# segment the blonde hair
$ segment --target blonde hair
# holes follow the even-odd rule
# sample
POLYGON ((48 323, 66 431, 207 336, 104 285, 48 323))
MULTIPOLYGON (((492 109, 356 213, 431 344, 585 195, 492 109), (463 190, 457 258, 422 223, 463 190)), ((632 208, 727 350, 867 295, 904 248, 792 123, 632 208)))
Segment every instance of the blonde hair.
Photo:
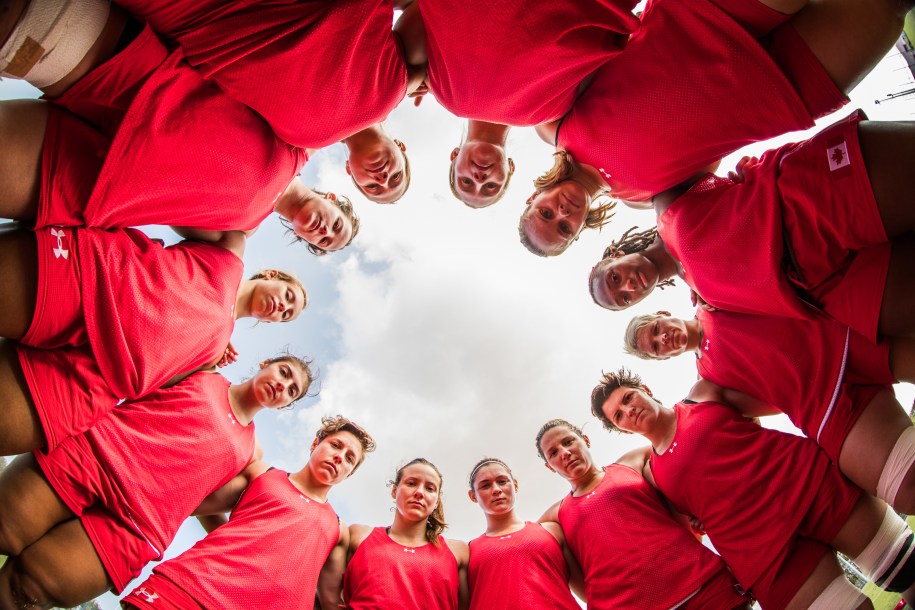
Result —
POLYGON ((442 474, 437 467, 425 458, 415 458, 402 466, 397 470, 394 479, 388 482, 394 488, 400 484, 405 469, 412 465, 418 464, 427 466, 433 469, 439 478, 439 496, 437 504, 435 508, 426 520, 426 527, 425 534, 426 540, 436 546, 440 545, 440 537, 442 533, 447 527, 444 511, 442 494, 443 480, 442 474))
POLYGON ((656 357, 642 351, 638 347, 637 343, 639 331, 654 322, 661 319, 669 317, 661 314, 653 313, 655 314, 644 314, 633 317, 628 324, 624 332, 623 349, 624 353, 635 356, 644 360, 664 360, 669 359, 669 356, 661 357, 656 357))

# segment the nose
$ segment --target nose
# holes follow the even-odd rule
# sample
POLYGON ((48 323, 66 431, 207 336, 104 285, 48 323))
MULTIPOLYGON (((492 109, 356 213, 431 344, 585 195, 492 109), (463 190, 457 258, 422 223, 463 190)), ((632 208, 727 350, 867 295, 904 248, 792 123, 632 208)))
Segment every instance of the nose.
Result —
POLYGON ((279 301, 277 309, 281 312, 285 311, 287 307, 285 301, 279 301))
POLYGON ((384 170, 382 171, 375 172, 373 177, 376 181, 380 182, 384 182, 386 181, 388 176, 388 171, 384 170))
POLYGON ((558 211, 560 216, 567 216, 569 215, 569 211, 565 203, 564 202, 560 202, 558 206, 558 211))
POLYGON ((670 337, 668 332, 664 332, 663 334, 662 332, 660 339, 662 344, 668 344, 670 340, 670 337))

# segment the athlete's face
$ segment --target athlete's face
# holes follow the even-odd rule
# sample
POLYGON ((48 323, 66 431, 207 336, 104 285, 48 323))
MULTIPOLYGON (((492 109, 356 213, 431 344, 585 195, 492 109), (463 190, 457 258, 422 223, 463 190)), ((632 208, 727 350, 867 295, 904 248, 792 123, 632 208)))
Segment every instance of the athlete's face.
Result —
POLYGON ((322 440, 315 439, 309 461, 309 468, 317 480, 326 485, 334 485, 344 480, 352 473, 363 457, 363 448, 356 436, 347 431, 339 431, 329 435, 322 440))
POLYGON ((362 193, 370 200, 380 203, 392 203, 404 195, 407 184, 405 145, 385 135, 370 143, 351 148, 349 158, 346 163, 346 170, 362 193))
POLYGON ((508 178, 514 170, 513 160, 507 158, 503 147, 484 142, 473 141, 465 143, 462 147, 453 149, 451 157, 454 164, 453 175, 454 189, 460 194, 462 201, 475 208, 483 208, 495 203, 501 194, 508 178))
POLYGON ((471 500, 478 503, 483 511, 488 514, 503 514, 512 510, 518 485, 506 468, 497 462, 479 467, 474 480, 474 490, 469 492, 471 500))
POLYGON ((602 260, 592 269, 590 280, 591 292, 596 302, 603 307, 612 310, 624 309, 639 302, 652 292, 659 280, 659 270, 650 260, 640 253, 625 255, 620 252, 602 260))
POLYGON ((561 253, 578 237, 582 230, 589 211, 591 200, 590 193, 580 184, 572 180, 565 180, 548 189, 536 193, 528 199, 526 208, 522 215, 522 229, 532 244, 542 251, 552 255, 561 253))
POLYGON ((593 468, 593 461, 589 449, 589 443, 586 437, 580 437, 564 426, 557 426, 547 431, 541 439, 540 443, 548 468, 569 481, 575 480, 588 473, 593 468))
POLYGON ((325 251, 336 251, 347 245, 352 237, 353 228, 351 220, 343 213, 335 202, 336 196, 329 192, 327 198, 315 193, 305 200, 301 208, 292 220, 293 231, 300 237, 309 243, 325 251))
POLYGON ((271 322, 286 322, 294 320, 303 310, 305 301, 304 294, 301 288, 283 280, 275 279, 275 274, 267 273, 267 277, 258 279, 254 285, 251 298, 251 308, 252 316, 260 321, 271 322))
POLYGON ((602 406, 603 413, 616 427, 625 432, 645 434, 651 431, 657 423, 660 412, 660 404, 642 388, 619 387, 610 394, 602 406))
POLYGON ((427 465, 418 463, 407 466, 403 471, 400 482, 392 489, 392 495, 395 501, 396 510, 409 521, 421 521, 430 516, 438 504, 440 497, 441 479, 435 470, 427 465))
POLYGON ((288 361, 280 361, 269 363, 261 362, 261 367, 252 380, 252 385, 256 400, 260 405, 270 408, 281 408, 289 405, 307 391, 310 381, 300 367, 288 361))
POLYGON ((669 316, 664 316, 642 327, 637 331, 636 340, 636 346, 640 352, 652 358, 659 359, 665 359, 682 354, 687 350, 688 333, 685 321, 669 316))

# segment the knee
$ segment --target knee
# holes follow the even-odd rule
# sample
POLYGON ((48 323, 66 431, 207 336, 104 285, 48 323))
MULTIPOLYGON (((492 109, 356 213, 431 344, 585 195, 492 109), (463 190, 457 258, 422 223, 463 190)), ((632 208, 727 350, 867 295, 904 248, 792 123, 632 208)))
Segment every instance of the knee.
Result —
POLYGON ((31 572, 26 564, 17 557, 9 557, 2 570, 2 578, 0 578, 0 610, 33 610, 52 607, 51 597, 47 588, 40 578, 36 578, 31 572))
POLYGON ((23 535, 11 520, 7 518, 0 506, 0 554, 15 556, 21 554, 28 544, 23 535))

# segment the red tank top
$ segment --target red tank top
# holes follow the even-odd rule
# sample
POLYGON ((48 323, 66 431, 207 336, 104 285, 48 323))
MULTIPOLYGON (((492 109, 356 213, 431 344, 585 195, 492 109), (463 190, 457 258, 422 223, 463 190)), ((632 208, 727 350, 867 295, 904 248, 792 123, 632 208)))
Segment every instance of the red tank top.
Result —
POLYGON ((668 610, 693 594, 722 568, 721 559, 697 540, 690 531, 675 521, 663 504, 658 493, 640 474, 627 466, 613 464, 606 467, 603 479, 591 493, 578 497, 570 495, 563 499, 558 516, 568 543, 584 572, 586 593, 589 610, 632 608, 668 610))
POLYGON ((763 428, 728 406, 712 402, 676 404, 677 429, 670 447, 662 454, 651 453, 651 465, 658 488, 683 513, 696 516, 704 525, 710 540, 743 587, 749 589, 791 541, 816 496, 830 463, 826 455, 811 440, 778 431, 763 428))
POLYGON ((183 554, 160 565, 154 571, 175 583, 205 608, 310 608, 313 604, 319 574, 329 554, 339 540, 339 519, 330 504, 317 502, 306 497, 290 482, 286 472, 271 469, 255 479, 245 491, 232 511, 229 522, 213 531, 183 554))
POLYGON ((230 0, 231 9, 222 9, 218 16, 177 37, 190 63, 228 95, 252 109, 265 119, 280 138, 293 145, 305 148, 325 147, 384 119, 406 95, 407 74, 402 52, 392 31, 393 7, 391 0, 324 0, 305 2, 298 0, 230 0))
POLYGON ((775 176, 778 160, 778 151, 767 151, 756 166, 747 171, 745 182, 738 184, 710 174, 677 199, 657 220, 658 231, 671 255, 681 263, 685 282, 708 303, 718 308, 736 312, 808 319, 817 317, 816 312, 799 298, 783 269, 785 255, 783 237, 783 227, 775 176), (754 193, 751 201, 745 193, 754 193))
POLYGON ((129 523, 133 523, 137 530, 160 555, 172 540, 180 525, 199 505, 204 498, 230 480, 250 462, 254 449, 254 424, 243 426, 235 419, 228 400, 228 382, 222 375, 202 372, 192 375, 171 388, 155 390, 141 399, 123 402, 85 434, 97 460, 109 477, 112 484, 110 495, 103 500, 106 507, 129 523))
POLYGON ((224 248, 202 243, 187 241, 165 248, 134 229, 114 231, 85 228, 76 231, 84 309, 87 333, 102 374, 115 395, 132 399, 159 387, 175 375, 217 361, 228 343, 234 326, 235 302, 244 264, 238 257, 224 248))
POLYGON ((431 91, 441 105, 457 116, 519 126, 535 125, 558 119, 572 106, 580 81, 624 48, 630 34, 638 30, 639 21, 631 12, 636 3, 632 0, 579 0, 575 2, 543 2, 536 5, 517 0, 490 2, 483 0, 450 3, 437 0, 420 0, 419 6, 425 26, 428 63, 428 83, 431 91))
POLYGON ((650 0, 642 16, 642 29, 632 37, 625 51, 603 66, 564 120, 558 134, 558 145, 570 152, 576 160, 598 168, 619 199, 642 201, 678 184, 737 149, 791 131, 813 127, 813 118, 784 74, 755 38, 711 0, 650 0))
POLYGON ((103 228, 138 226, 150 224, 185 226, 210 230, 251 230, 272 212, 275 201, 307 161, 306 153, 278 139, 267 123, 247 107, 227 96, 214 85, 204 81, 197 70, 188 65, 180 49, 172 52, 141 87, 129 108, 111 145, 84 214, 85 225, 103 228))
POLYGON ((429 544, 418 547, 405 547, 391 540, 383 526, 374 529, 360 545, 349 562, 344 577, 343 596, 348 610, 390 610, 394 608, 413 608, 425 610, 457 610, 459 579, 457 561, 444 539, 440 537, 439 547, 429 544))
POLYGON ((562 550, 557 540, 539 524, 527 522, 521 530, 503 536, 491 537, 484 534, 470 542, 470 557, 468 573, 471 603, 470 610, 515 610, 522 608, 533 610, 579 610, 579 606, 572 596, 568 584, 569 575, 562 550))

